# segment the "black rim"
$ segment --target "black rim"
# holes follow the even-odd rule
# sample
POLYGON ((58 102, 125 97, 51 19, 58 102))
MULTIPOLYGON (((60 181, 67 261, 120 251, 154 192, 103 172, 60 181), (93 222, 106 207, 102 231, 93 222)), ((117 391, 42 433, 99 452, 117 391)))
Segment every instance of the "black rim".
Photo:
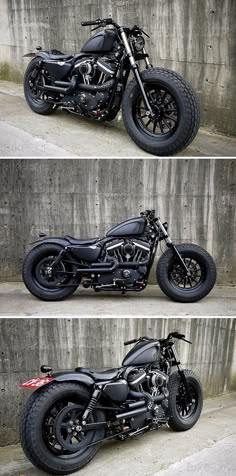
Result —
POLYGON ((176 397, 176 409, 178 414, 181 418, 182 419, 187 419, 194 415, 197 409, 198 403, 198 393, 194 386, 190 383, 188 381, 188 386, 191 397, 191 402, 186 392, 186 390, 182 382, 180 385, 176 397))
POLYGON ((166 139, 172 136, 176 130, 179 124, 179 115, 180 117, 178 106, 176 100, 168 89, 155 83, 149 83, 144 86, 153 111, 155 116, 152 118, 147 115, 147 109, 145 106, 142 96, 139 96, 134 106, 134 113, 135 121, 139 129, 140 129, 154 138, 161 140, 166 139))
POLYGON ((58 289, 58 287, 68 281, 68 277, 62 273, 65 272, 66 274, 65 264, 61 261, 53 267, 52 266, 57 257, 56 255, 49 255, 51 256, 46 256, 41 259, 35 266, 34 273, 34 277, 37 284, 41 287, 45 289, 58 289))
POLYGON ((45 103, 44 95, 43 94, 42 90, 37 88, 37 85, 42 86, 43 86, 41 73, 39 73, 38 77, 36 80, 32 78, 32 74, 33 70, 31 71, 30 71, 26 81, 27 85, 27 92, 30 97, 31 101, 32 101, 37 105, 41 105, 45 103))
POLYGON ((186 270, 180 263, 175 261, 169 272, 169 278, 171 283, 176 287, 180 289, 186 290, 190 290, 194 289, 200 285, 204 279, 204 269, 197 260, 191 257, 185 257, 181 256, 189 272, 189 276, 187 276, 186 270))
MULTIPOLYGON (((71 398, 60 400, 53 404, 47 412, 43 422, 43 438, 46 445, 51 452, 64 459, 76 456, 86 449, 87 445, 92 442, 95 431, 83 432, 81 421, 85 406, 76 400, 76 398, 71 397, 71 398)), ((91 415, 90 422, 94 422, 94 419, 91 415)))

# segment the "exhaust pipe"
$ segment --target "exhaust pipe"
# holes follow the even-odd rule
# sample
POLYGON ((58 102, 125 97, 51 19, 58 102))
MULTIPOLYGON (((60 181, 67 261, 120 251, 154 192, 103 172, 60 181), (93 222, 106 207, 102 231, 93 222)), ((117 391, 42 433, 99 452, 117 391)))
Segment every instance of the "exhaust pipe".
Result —
POLYGON ((163 401, 165 398, 164 394, 158 395, 155 397, 151 398, 151 394, 150 396, 146 393, 139 392, 132 390, 130 390, 129 393, 130 396, 134 398, 145 398, 145 400, 152 401, 156 402, 154 403, 159 403, 163 401))
POLYGON ((77 78, 74 76, 73 75, 71 82, 57 81, 54 82, 55 86, 51 86, 46 84, 44 78, 41 79, 43 79, 43 83, 42 90, 44 90, 62 93, 65 94, 71 93, 75 88, 77 84, 77 78))
POLYGON ((111 80, 106 82, 101 85, 95 85, 85 84, 81 83, 77 84, 77 80, 75 76, 73 76, 71 82, 59 81, 55 81, 53 86, 51 85, 47 85, 43 77, 43 83, 42 90, 57 92, 65 94, 71 93, 76 87, 77 86, 79 90, 83 90, 87 91, 94 92, 94 93, 104 91, 111 88, 114 85, 115 81, 114 79, 111 80))
POLYGON ((120 263, 114 260, 114 264, 110 267, 110 263, 99 263, 99 267, 98 268, 98 263, 93 263, 91 264, 91 268, 78 268, 76 272, 94 273, 94 272, 98 273, 102 273, 111 272, 118 268, 116 267, 127 268, 127 267, 134 268, 140 266, 144 266, 148 264, 150 260, 146 260, 141 262, 124 262, 120 263))
POLYGON ((129 408, 133 410, 133 409, 141 407, 145 405, 146 403, 146 402, 144 399, 136 402, 133 402, 129 404, 128 405, 129 408))
POLYGON ((114 83, 115 83, 115 79, 112 79, 100 85, 93 85, 81 83, 78 84, 78 88, 82 90, 86 90, 92 92, 97 92, 104 91, 113 87, 114 83))
POLYGON ((98 268, 98 263, 93 263, 91 264, 91 268, 77 268, 77 270, 75 271, 82 273, 80 272, 87 273, 105 273, 114 271, 119 265, 119 264, 117 261, 113 260, 113 264, 114 265, 110 266, 110 263, 100 263, 98 268))
POLYGON ((116 415, 116 417, 118 420, 123 419, 130 418, 147 412, 149 407, 145 406, 144 407, 132 410, 133 411, 126 412, 116 415))

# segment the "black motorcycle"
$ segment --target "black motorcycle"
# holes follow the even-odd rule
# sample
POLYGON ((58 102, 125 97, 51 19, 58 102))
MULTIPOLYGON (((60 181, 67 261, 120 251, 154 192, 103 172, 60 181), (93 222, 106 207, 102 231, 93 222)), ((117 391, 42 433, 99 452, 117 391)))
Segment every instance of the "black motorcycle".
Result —
POLYGON ((81 22, 82 26, 95 25, 95 29, 108 26, 104 31, 100 31, 87 41, 79 54, 64 54, 57 50, 41 51, 41 47, 37 48, 37 53, 30 53, 24 56, 33 57, 25 73, 24 86, 25 98, 31 109, 40 114, 50 114, 60 106, 66 111, 100 121, 112 121, 116 116, 122 103, 123 121, 129 135, 136 144, 149 153, 160 156, 172 155, 186 148, 193 140, 197 133, 199 126, 200 116, 198 100, 190 84, 174 71, 153 67, 150 63, 145 47, 144 35, 148 36, 141 28, 136 25, 131 29, 120 26, 110 18, 81 22), (145 60, 146 70, 140 72, 138 65, 139 60, 145 60), (134 79, 127 85, 130 69, 133 73, 134 79))
POLYGON ((47 377, 36 377, 20 385, 21 388, 37 389, 27 401, 22 414, 20 431, 21 445, 28 459, 36 466, 45 471, 59 475, 68 474, 80 469, 94 457, 100 443, 110 439, 125 439, 168 424, 174 431, 185 431, 193 427, 199 418, 202 410, 203 400, 201 384, 196 375, 190 370, 182 369, 173 339, 179 339, 188 342, 183 334, 174 331, 165 339, 158 340, 147 337, 142 337, 125 342, 125 345, 136 343, 124 359, 121 367, 99 372, 88 368, 77 368, 73 371, 52 372, 52 367, 42 366, 40 371, 47 373, 47 377), (173 367, 177 367, 176 371, 172 372, 173 367))
POLYGON ((156 270, 157 282, 164 293, 169 297, 180 302, 193 302, 201 299, 209 293, 215 284, 216 276, 216 269, 214 261, 207 251, 196 245, 187 243, 175 245, 168 234, 168 226, 155 216, 155 210, 147 210, 139 217, 130 219, 119 224, 108 231, 106 237, 86 240, 77 239, 67 235, 62 238, 53 237, 48 239, 45 234, 40 233, 40 238, 34 242, 35 246, 26 256, 23 266, 23 279, 26 286, 33 295, 43 300, 50 301, 60 300, 70 295, 81 285, 85 288, 93 288, 96 292, 103 291, 118 291, 124 293, 128 291, 142 291, 147 285, 151 268, 153 264, 159 242, 165 240, 168 250, 160 257, 156 270))

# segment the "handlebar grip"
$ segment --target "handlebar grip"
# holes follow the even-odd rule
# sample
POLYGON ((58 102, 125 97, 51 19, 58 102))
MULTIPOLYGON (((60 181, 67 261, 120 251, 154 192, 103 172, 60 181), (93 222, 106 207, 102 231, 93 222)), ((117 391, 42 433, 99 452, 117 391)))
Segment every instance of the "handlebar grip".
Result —
POLYGON ((133 343, 137 342, 137 339, 133 339, 125 342, 124 343, 125 346, 133 343))
POLYGON ((97 25, 101 23, 101 22, 100 18, 99 20, 83 21, 81 23, 82 26, 88 26, 97 25))

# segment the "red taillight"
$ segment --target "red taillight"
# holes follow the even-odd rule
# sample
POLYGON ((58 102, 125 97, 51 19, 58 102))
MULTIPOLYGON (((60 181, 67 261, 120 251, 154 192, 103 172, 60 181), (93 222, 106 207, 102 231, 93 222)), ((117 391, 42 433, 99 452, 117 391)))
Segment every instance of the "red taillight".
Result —
POLYGON ((19 383, 19 388, 24 388, 35 389, 45 385, 54 380, 54 378, 50 377, 35 377, 24 383, 20 384, 19 383))

